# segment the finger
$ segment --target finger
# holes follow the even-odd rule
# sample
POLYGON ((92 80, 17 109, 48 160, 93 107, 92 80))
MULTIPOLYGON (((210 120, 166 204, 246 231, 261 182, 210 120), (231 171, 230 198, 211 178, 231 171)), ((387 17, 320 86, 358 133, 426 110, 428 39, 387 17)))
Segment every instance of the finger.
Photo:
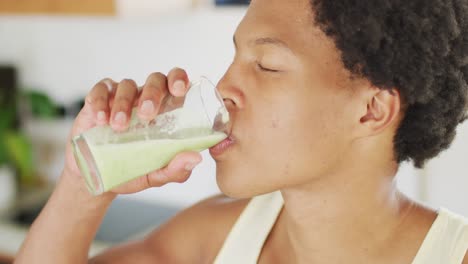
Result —
POLYGON ((85 102, 87 105, 91 107, 93 114, 92 114, 97 125, 102 125, 108 122, 109 106, 108 99, 109 101, 109 94, 112 86, 115 82, 110 79, 103 79, 95 85, 87 96, 85 102))
POLYGON ((139 118, 143 120, 150 120, 156 117, 162 102, 168 93, 167 84, 167 79, 165 75, 158 72, 150 74, 146 81, 146 82, 142 89, 138 105, 139 109, 138 114, 139 118))
POLYGON ((135 98, 138 92, 136 83, 132 80, 128 79, 123 79, 118 85, 111 111, 111 125, 114 130, 122 131, 128 127, 129 121, 135 98))
POLYGON ((171 94, 177 97, 180 97, 185 95, 188 90, 189 84, 189 79, 187 74, 185 70, 176 67, 171 70, 168 74, 168 82, 169 90, 171 94))
POLYGON ((192 171, 197 165, 201 163, 202 157, 200 153, 196 152, 183 152, 175 156, 167 166, 159 170, 149 174, 147 176, 148 185, 152 187, 158 187, 171 182, 176 182, 181 183, 186 181, 189 177, 192 171))

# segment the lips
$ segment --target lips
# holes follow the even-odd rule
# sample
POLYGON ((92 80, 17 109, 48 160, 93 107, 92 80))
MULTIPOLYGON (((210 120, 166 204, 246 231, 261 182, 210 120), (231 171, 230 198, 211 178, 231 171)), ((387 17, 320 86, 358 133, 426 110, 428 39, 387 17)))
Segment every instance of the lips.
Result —
POLYGON ((216 156, 220 156, 222 154, 234 144, 235 140, 232 134, 225 139, 216 145, 210 148, 209 150, 210 154, 214 157, 216 156))

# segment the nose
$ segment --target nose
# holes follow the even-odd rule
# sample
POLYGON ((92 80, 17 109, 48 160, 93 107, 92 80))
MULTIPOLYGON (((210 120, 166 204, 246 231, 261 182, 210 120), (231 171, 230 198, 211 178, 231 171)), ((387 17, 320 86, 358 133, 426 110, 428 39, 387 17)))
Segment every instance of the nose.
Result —
POLYGON ((236 104, 232 99, 228 98, 227 98, 223 96, 223 101, 228 111, 229 112, 233 112, 235 110, 236 106, 236 104))
POLYGON ((243 108, 245 104, 245 95, 241 88, 242 87, 242 80, 241 75, 236 75, 231 66, 224 75, 218 83, 217 88, 229 112, 235 111, 243 108))

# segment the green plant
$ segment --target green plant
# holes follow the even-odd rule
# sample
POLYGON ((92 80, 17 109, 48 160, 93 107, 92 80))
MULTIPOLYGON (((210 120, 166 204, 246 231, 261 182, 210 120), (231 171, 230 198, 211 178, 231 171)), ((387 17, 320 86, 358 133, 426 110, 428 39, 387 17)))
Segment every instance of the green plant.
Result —
POLYGON ((45 94, 39 91, 29 90, 21 92, 14 103, 4 100, 0 100, 0 167, 6 165, 15 168, 19 177, 19 184, 22 186, 31 186, 37 184, 39 180, 34 173, 34 169, 33 150, 32 145, 28 137, 15 125, 16 119, 16 106, 20 102, 31 114, 34 118, 45 119, 55 118, 58 114, 57 105, 45 94))
POLYGON ((56 118, 58 114, 58 108, 56 104, 45 94, 39 91, 30 90, 28 91, 24 91, 21 95, 21 99, 25 102, 32 114, 35 118, 46 119, 56 118))
POLYGON ((15 119, 15 110, 12 105, 8 105, 0 109, 0 167, 6 165, 14 168, 18 171, 20 185, 30 185, 36 182, 33 172, 33 168, 32 147, 30 142, 26 136, 14 127, 15 119))

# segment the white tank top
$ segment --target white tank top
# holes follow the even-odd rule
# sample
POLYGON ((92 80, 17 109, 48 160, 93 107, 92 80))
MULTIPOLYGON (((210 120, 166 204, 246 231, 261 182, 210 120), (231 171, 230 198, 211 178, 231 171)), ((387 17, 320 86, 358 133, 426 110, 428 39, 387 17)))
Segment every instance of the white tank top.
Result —
MULTIPOLYGON (((241 214, 228 235, 223 246, 215 259, 214 264, 255 264, 258 260, 264 244, 283 206, 283 200, 280 191, 259 196, 252 199, 241 214)), ((452 213, 443 208, 439 210, 438 215, 425 238, 412 264, 439 264, 444 263, 457 264, 461 264, 468 248, 468 219, 462 217, 452 213)))

